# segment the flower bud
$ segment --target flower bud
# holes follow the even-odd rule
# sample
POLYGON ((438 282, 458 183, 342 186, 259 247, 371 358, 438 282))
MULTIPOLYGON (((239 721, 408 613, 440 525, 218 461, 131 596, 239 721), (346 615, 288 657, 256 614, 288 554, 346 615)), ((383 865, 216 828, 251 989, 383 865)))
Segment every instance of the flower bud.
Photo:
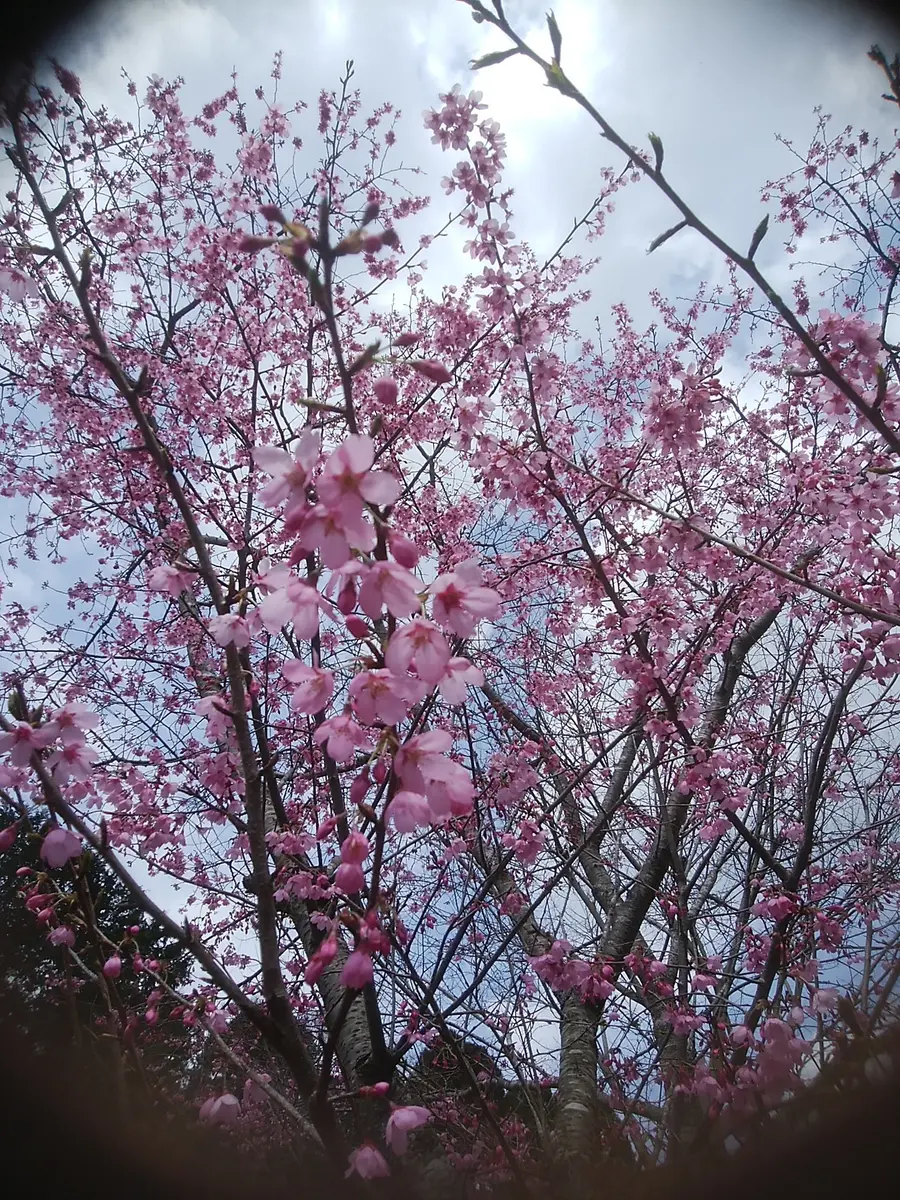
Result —
POLYGON ((367 638, 371 634, 371 629, 363 619, 357 615, 348 615, 345 622, 348 632, 354 637, 360 640, 367 638))
POLYGON ((260 213, 267 221, 281 225, 286 225, 287 221, 279 206, 266 204, 260 207, 260 213))
POLYGON ((116 954, 107 959, 102 968, 103 974, 107 979, 116 979, 120 976, 122 968, 121 958, 116 954))
POLYGON ((376 398, 380 403, 386 406, 391 406, 396 402, 398 394, 398 387, 396 381, 388 377, 383 377, 374 381, 373 388, 376 398))

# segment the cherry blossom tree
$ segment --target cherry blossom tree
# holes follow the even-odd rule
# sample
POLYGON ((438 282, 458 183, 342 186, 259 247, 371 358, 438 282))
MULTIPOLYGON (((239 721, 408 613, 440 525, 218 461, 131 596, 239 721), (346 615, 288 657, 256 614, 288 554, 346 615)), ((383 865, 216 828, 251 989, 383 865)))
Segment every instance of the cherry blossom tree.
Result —
MULTIPOLYGON (((475 92, 448 91, 425 124, 454 161, 443 184, 457 215, 425 235, 426 199, 391 161, 396 113, 388 103, 367 114, 347 75, 313 112, 278 100, 280 70, 245 103, 236 84, 190 118, 175 83, 126 81, 132 119, 95 108, 63 67, 10 103, 3 134, 11 169, 0 271, 4 418, 0 470, 9 515, 0 642, 10 703, 0 734, 2 801, 13 817, 37 802, 54 815, 41 855, 59 870, 90 846, 197 965, 191 986, 175 988, 116 931, 88 922, 73 933, 103 948, 102 978, 128 967, 156 978, 145 1020, 198 1024, 246 1092, 207 1096, 199 1118, 238 1132, 255 1102, 272 1105, 304 1141, 366 1179, 398 1171, 419 1146, 456 1169, 518 1176, 606 1154, 644 1165, 731 1130, 799 1088, 852 1037, 874 1037, 896 1010, 900 770, 896 734, 900 577, 895 521, 900 383, 892 323, 900 259, 898 146, 822 123, 796 171, 767 187, 793 256, 819 237, 851 251, 851 268, 802 272, 786 301, 756 265, 765 219, 740 252, 717 236, 667 181, 659 138, 644 152, 617 133, 561 69, 562 33, 549 17, 550 58, 523 43, 497 5, 465 1, 511 43, 476 66, 524 54, 597 124, 622 161, 601 171, 598 198, 547 262, 515 236, 503 135, 475 92), (692 228, 723 253, 726 281, 681 304, 656 294, 656 322, 640 330, 623 307, 591 314, 588 278, 615 194, 639 183, 661 189, 679 216, 651 247, 692 228), (473 267, 463 282, 425 286, 430 237, 460 231, 473 267)), ((54 934, 56 902, 39 874, 22 882, 23 901, 54 934)), ((898 65, 880 61, 899 99, 898 65)))

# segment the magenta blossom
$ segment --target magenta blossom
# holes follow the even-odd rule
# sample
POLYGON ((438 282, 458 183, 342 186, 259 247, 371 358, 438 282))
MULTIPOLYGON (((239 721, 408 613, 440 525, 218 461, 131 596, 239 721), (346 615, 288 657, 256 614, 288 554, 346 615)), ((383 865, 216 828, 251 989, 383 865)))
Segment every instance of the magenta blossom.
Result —
POLYGON ((98 757, 98 753, 82 741, 70 741, 49 756, 48 762, 58 783, 64 784, 72 780, 83 781, 90 776, 94 762, 98 757))
POLYGON ((405 790, 395 794, 387 808, 386 813, 387 819, 392 822, 399 833, 410 833, 419 827, 432 825, 433 819, 433 814, 424 795, 405 790))
POLYGON ((75 943, 75 935, 73 930, 67 925, 59 925, 49 932, 48 939, 52 945, 72 947, 75 943))
POLYGON ((269 634, 276 635, 286 625, 290 623, 296 636, 304 640, 314 638, 319 626, 319 611, 325 604, 315 588, 300 579, 285 565, 269 567, 265 573, 258 576, 256 582, 268 592, 256 610, 256 618, 269 634))
POLYGON ((355 715, 364 725, 373 725, 380 722, 386 725, 394 725, 406 718, 410 703, 422 699, 421 685, 410 677, 400 678, 389 671, 381 669, 364 672, 354 677, 349 686, 349 694, 355 715))
POLYGON ((438 689, 443 699, 453 705, 465 703, 467 686, 479 687, 483 685, 484 679, 483 672, 464 657, 452 657, 447 664, 446 671, 438 685, 438 689))
POLYGON ((152 591, 165 592, 175 600, 184 592, 190 590, 193 577, 191 573, 167 564, 162 564, 151 569, 147 576, 147 586, 152 591))
POLYGON ((350 558, 352 549, 368 552, 374 549, 376 542, 375 530, 371 524, 365 520, 362 511, 349 513, 326 508, 323 504, 319 504, 305 514, 297 529, 299 544, 308 551, 318 550, 324 566, 333 569, 339 568, 350 558))
POLYGON ((342 862, 335 871, 334 884, 338 890, 349 896, 358 894, 363 888, 365 884, 365 876, 362 868, 358 863, 342 862))
POLYGON ((76 702, 69 702, 52 714, 51 724, 56 727, 63 743, 82 741, 86 730, 97 727, 100 720, 99 715, 83 704, 76 702))

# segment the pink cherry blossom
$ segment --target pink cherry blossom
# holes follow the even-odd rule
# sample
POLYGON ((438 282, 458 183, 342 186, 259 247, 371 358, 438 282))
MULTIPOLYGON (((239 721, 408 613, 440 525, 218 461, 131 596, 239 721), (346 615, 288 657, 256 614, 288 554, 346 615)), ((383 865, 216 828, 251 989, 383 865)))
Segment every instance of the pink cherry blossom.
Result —
POLYGON ((388 472, 372 469, 375 455, 375 445, 366 435, 351 435, 329 456, 317 485, 319 499, 332 512, 339 513, 342 519, 356 520, 361 512, 364 501, 379 505, 391 504, 400 494, 400 482, 388 472))
POLYGON ((320 455, 321 447, 321 435, 315 430, 306 430, 297 441, 292 453, 274 446, 257 446, 253 452, 254 461, 259 468, 271 476, 271 481, 259 491, 259 501, 270 508, 276 508, 287 498, 290 506, 305 502, 305 493, 320 455))
POLYGON ((353 830, 343 841, 340 849, 341 861, 345 863, 359 864, 363 863, 370 853, 370 845, 368 839, 359 830, 353 830))
POLYGON ((481 573, 476 564, 466 563, 449 573, 440 576, 427 588, 433 597, 433 618, 441 625, 462 637, 469 637, 480 620, 495 618, 500 608, 500 596, 491 589, 479 586, 481 573))
POLYGON ((389 543, 391 553, 398 564, 410 570, 415 568, 421 556, 421 552, 414 542, 403 534, 393 531, 390 536, 389 543))
POLYGON ((451 657, 447 664, 446 671, 438 684, 438 690, 440 694, 448 703, 456 705, 465 703, 467 696, 467 686, 478 687, 483 686, 484 680, 483 672, 464 657, 451 657))
POLYGON ((326 967, 334 960, 338 951, 338 943, 336 935, 332 933, 322 941, 310 959, 305 969, 304 978, 306 983, 312 986, 318 981, 326 967))
POLYGON ((400 1156, 404 1155, 408 1149, 408 1136, 410 1132, 430 1121, 432 1114, 429 1109, 421 1106, 411 1105, 409 1106, 392 1106, 392 1111, 387 1123, 385 1139, 394 1153, 400 1156))
POLYGON ((284 626, 291 624, 296 637, 306 640, 314 637, 319 628, 319 614, 325 603, 316 589, 296 576, 284 565, 270 568, 265 574, 258 577, 258 581, 268 592, 255 611, 262 626, 271 635, 279 634, 284 626))
POLYGON ((233 643, 238 649, 249 645, 250 639, 250 632, 246 620, 242 617, 233 613, 227 613, 211 618, 208 623, 208 629, 216 644, 223 647, 233 643))
POLYGON ((353 719, 349 714, 342 714, 324 721, 315 732, 314 739, 320 745, 324 744, 330 757, 337 762, 346 762, 351 760, 357 750, 371 750, 371 744, 366 733, 353 719))
POLYGON ((436 685, 444 675, 451 655, 449 646, 441 632, 433 622, 417 617, 395 631, 389 642, 385 655, 385 662, 388 669, 398 676, 402 676, 412 667, 420 678, 429 685, 436 685))
POLYGON ((52 753, 47 760, 58 783, 64 784, 72 780, 86 780, 91 774, 93 764, 99 756, 98 752, 82 741, 70 741, 60 749, 52 753))
POLYGON ((417 578, 397 562, 375 562, 365 571, 359 591, 359 602, 364 612, 374 620, 380 616, 385 606, 394 617, 406 617, 420 609, 419 584, 417 578))
POLYGON ((334 678, 332 672, 322 668, 309 666, 294 659, 290 659, 282 666, 282 673, 287 680, 295 685, 292 696, 291 707, 295 712, 312 714, 323 711, 330 701, 334 691, 334 678))
POLYGON ((440 730, 434 730, 413 737, 400 747, 394 759, 394 769, 405 790, 425 794, 434 818, 439 819, 464 815, 471 811, 474 789, 471 777, 465 769, 447 756, 453 740, 450 734, 440 730))
POLYGON ((365 518, 362 512, 348 512, 346 508, 339 511, 329 509, 320 503, 305 514, 297 529, 298 541, 308 551, 318 550, 324 566, 334 569, 341 567, 349 558, 353 549, 368 553, 374 548, 377 540, 374 528, 365 518))
POLYGON ((59 925, 49 932, 48 939, 52 945, 71 947, 75 945, 75 935, 73 930, 67 925, 59 925))
POLYGON ((334 880, 335 887, 347 895, 356 895, 365 887, 365 876, 362 868, 359 864, 350 862, 342 862, 336 870, 334 880))
POLYGON ((102 969, 104 976, 110 979, 116 979, 120 976, 122 968, 122 963, 121 958, 117 955, 111 955, 105 962, 102 969))
POLYGON ((18 271, 3 267, 0 271, 0 292, 6 295, 16 303, 22 304, 27 299, 40 299, 40 292, 38 286, 31 278, 18 271))
POLYGON ((22 767, 27 766, 33 754, 38 754, 56 739, 57 730, 52 724, 36 728, 27 722, 17 721, 12 724, 9 732, 0 732, 0 753, 9 751, 11 765, 22 767))
POLYGON ((416 688, 416 681, 407 677, 399 678, 388 670, 380 669, 364 672, 354 677, 349 686, 349 693, 354 713, 364 725, 373 725, 380 722, 389 725, 395 725, 407 716, 410 703, 423 696, 416 688))
POLYGON ((411 363, 413 368, 432 382, 436 384, 441 384, 449 382, 452 378, 451 372, 442 364, 434 360, 416 360, 411 363))
POLYGON ((97 727, 100 722, 99 715, 82 703, 72 701, 67 703, 52 714, 50 724, 58 730, 59 736, 63 743, 84 740, 85 731, 97 727))
POLYGON ((400 833, 412 833, 419 827, 432 825, 433 814, 424 795, 407 790, 396 792, 386 810, 386 817, 400 833))
POLYGON ((58 868, 63 866, 71 859, 79 856, 82 851, 82 842, 80 837, 70 830, 60 827, 56 827, 48 832, 43 840, 40 853, 42 859, 52 868, 58 868))
POLYGON ((168 564, 161 564, 151 569, 147 576, 147 585, 150 590, 164 592, 176 600, 184 591, 190 591, 195 576, 190 572, 168 564))
POLYGON ((362 1179, 371 1179, 390 1176, 390 1167, 378 1149, 370 1143, 365 1143, 350 1153, 348 1159, 349 1167, 345 1174, 347 1178, 354 1173, 358 1174, 362 1179))

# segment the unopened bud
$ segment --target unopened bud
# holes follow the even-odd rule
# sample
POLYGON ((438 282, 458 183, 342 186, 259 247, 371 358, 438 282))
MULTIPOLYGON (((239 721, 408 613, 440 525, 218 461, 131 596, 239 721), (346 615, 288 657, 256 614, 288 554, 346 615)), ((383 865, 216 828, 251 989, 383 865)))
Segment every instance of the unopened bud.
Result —
POLYGON ((240 240, 238 244, 238 249, 240 252, 255 253, 276 243, 278 239, 273 237, 269 237, 254 235, 244 235, 240 240))
POLYGON ((285 217, 279 206, 266 204, 260 207, 260 213, 266 220, 284 226, 287 222, 285 217))

